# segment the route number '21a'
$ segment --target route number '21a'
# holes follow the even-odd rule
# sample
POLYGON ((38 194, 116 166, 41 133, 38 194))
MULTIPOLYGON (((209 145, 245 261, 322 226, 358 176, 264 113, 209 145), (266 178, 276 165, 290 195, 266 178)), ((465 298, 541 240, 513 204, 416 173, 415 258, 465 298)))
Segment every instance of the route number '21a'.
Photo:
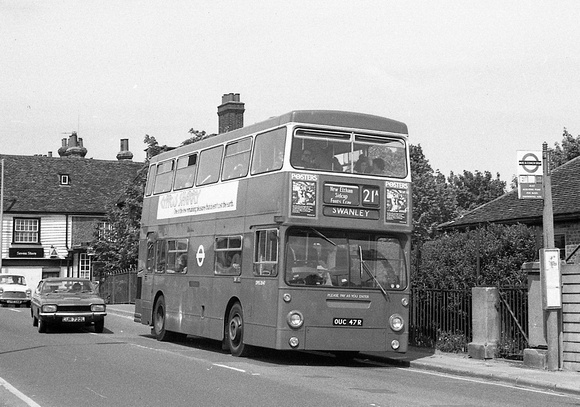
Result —
POLYGON ((370 206, 379 206, 380 202, 379 193, 379 189, 378 187, 370 186, 363 186, 362 189, 362 197, 363 205, 370 206))

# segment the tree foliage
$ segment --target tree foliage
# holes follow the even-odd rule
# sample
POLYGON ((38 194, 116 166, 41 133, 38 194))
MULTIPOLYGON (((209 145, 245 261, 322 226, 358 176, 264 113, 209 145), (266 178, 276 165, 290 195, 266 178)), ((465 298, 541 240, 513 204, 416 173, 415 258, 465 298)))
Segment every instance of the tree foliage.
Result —
POLYGON ((457 207, 457 211, 459 215, 463 212, 471 210, 495 199, 505 194, 506 182, 500 180, 499 172, 494 179, 489 171, 482 172, 478 171, 472 173, 469 171, 463 171, 463 174, 456 175, 452 172, 448 178, 448 181, 455 193, 457 207))
POLYGON ((133 269, 137 268, 140 225, 142 211, 144 190, 146 181, 149 158, 169 149, 167 146, 160 146, 154 137, 145 134, 144 141, 147 146, 147 159, 143 167, 134 180, 126 185, 118 201, 110 204, 107 209, 105 220, 110 226, 110 230, 105 232, 96 230, 91 244, 95 252, 95 261, 100 263, 100 268, 103 272, 127 269, 133 269))
POLYGON ((445 177, 439 173, 435 173, 425 156, 420 145, 416 146, 412 145, 410 146, 411 174, 413 182, 412 198, 413 204, 413 217, 414 237, 415 243, 420 242, 430 239, 435 235, 437 226, 442 223, 453 219, 456 213, 456 208, 454 192, 445 181, 445 177))
POLYGON ((146 177, 147 166, 144 166, 133 181, 127 184, 119 201, 109 205, 105 219, 110 226, 110 230, 102 231, 96 230, 92 244, 95 252, 95 260, 101 264, 100 269, 104 272, 127 269, 135 269, 137 264, 139 236, 143 199, 143 189, 146 177))
POLYGON ((573 136, 564 128, 562 141, 560 145, 557 141, 554 145, 554 149, 550 149, 550 168, 553 169, 558 167, 566 162, 571 160, 576 157, 580 156, 580 135, 576 137, 573 136))

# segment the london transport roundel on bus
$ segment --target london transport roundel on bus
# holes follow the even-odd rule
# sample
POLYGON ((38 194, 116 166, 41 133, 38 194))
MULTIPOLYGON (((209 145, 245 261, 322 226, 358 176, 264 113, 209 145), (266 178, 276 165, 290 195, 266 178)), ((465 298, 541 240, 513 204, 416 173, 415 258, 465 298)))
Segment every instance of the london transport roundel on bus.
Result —
POLYGON ((196 255, 197 262, 198 266, 202 267, 205 257, 205 253, 203 245, 200 245, 198 248, 196 255))

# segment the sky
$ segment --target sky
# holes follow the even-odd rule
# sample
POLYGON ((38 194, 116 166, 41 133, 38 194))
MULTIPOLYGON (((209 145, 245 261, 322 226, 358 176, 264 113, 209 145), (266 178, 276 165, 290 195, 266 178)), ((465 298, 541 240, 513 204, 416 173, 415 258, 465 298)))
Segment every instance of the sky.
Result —
POLYGON ((517 150, 542 150, 542 143, 561 143, 564 127, 574 136, 580 134, 580 36, 578 32, 579 1, 467 1, 354 1, 350 0, 274 2, 265 1, 49 0, 0 0, 0 153, 23 155, 57 153, 63 139, 76 130, 91 158, 115 160, 122 139, 127 139, 135 161, 144 161, 144 135, 154 136, 161 145, 177 146, 188 137, 189 128, 215 134, 218 130, 217 108, 224 93, 238 93, 245 104, 244 124, 249 125, 293 110, 306 109, 345 110, 384 116, 408 124, 410 144, 421 146, 433 169, 448 175, 466 170, 496 173, 509 184, 517 169, 517 150))

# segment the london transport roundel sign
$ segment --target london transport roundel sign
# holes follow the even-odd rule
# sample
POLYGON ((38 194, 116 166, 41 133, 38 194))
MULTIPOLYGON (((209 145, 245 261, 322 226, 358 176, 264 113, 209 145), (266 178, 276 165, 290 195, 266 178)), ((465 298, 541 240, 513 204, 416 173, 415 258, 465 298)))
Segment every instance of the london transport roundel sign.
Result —
POLYGON ((517 175, 543 175, 542 158, 542 151, 518 151, 517 154, 518 168, 517 175))

